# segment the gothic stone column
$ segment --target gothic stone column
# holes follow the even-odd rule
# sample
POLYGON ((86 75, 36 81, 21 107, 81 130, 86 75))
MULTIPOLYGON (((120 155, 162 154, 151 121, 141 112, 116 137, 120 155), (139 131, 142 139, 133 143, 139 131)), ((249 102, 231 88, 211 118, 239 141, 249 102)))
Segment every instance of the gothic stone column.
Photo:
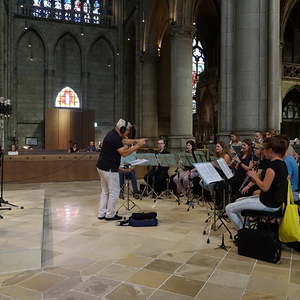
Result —
POLYGON ((268 42, 268 0, 235 0, 236 15, 235 34, 235 51, 234 55, 235 59, 234 72, 235 78, 233 111, 234 115, 233 124, 233 129, 238 132, 241 136, 246 136, 253 133, 256 130, 265 130, 267 122, 267 90, 268 60, 267 56, 268 42))
POLYGON ((170 119, 170 128, 169 147, 173 150, 185 148, 185 141, 192 138, 192 81, 191 77, 192 71, 192 42, 194 30, 194 26, 173 25, 170 30, 171 44, 171 96, 170 119))
POLYGON ((153 146, 153 142, 157 140, 158 130, 157 98, 157 56, 153 53, 146 53, 141 57, 142 69, 142 82, 143 86, 142 95, 141 112, 142 116, 140 124, 141 128, 141 136, 147 138, 149 146, 153 146))
POLYGON ((233 67, 234 33, 234 22, 233 15, 234 7, 233 0, 229 0, 225 1, 221 1, 221 94, 219 110, 219 122, 218 134, 220 138, 224 140, 228 139, 228 135, 232 130, 233 107, 232 103, 233 97, 233 67))

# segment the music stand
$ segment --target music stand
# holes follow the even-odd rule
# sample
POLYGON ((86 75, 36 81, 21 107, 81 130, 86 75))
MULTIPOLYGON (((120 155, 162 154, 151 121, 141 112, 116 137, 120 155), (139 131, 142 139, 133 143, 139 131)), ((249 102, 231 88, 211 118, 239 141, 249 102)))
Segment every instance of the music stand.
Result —
MULTIPOLYGON (((179 155, 180 160, 181 164, 185 167, 193 167, 193 165, 195 162, 193 155, 190 153, 184 152, 180 152, 179 155)), ((186 196, 187 196, 187 200, 186 204, 188 205, 187 211, 191 210, 190 209, 190 208, 194 208, 194 204, 192 192, 192 181, 193 180, 189 179, 189 185, 188 190, 186 196)), ((180 205, 180 202, 179 203, 180 205)))
MULTIPOLYGON (((156 167, 158 166, 158 162, 156 157, 154 153, 137 153, 137 159, 144 160, 144 163, 140 164, 140 165, 156 167)), ((147 179, 145 182, 146 184, 143 190, 142 192, 141 190, 141 196, 144 197, 146 193, 148 197, 151 193, 151 195, 156 198, 159 196, 157 194, 154 190, 150 185, 148 181, 148 176, 147 179)), ((153 178, 153 187, 155 184, 155 178, 153 178)))
MULTIPOLYGON (((178 166, 178 158, 176 154, 160 154, 159 158, 158 159, 161 167, 173 167, 178 166)), ((161 193, 161 197, 165 196, 165 195, 169 197, 169 196, 173 196, 177 199, 172 190, 171 191, 169 187, 170 185, 170 178, 168 178, 167 186, 167 190, 161 193)))
MULTIPOLYGON (((122 204, 118 209, 116 213, 117 215, 118 213, 118 211, 124 206, 127 211, 131 211, 131 210, 136 207, 140 210, 142 209, 133 201, 135 200, 130 199, 130 177, 125 175, 125 179, 124 177, 125 183, 123 189, 123 193, 125 196, 125 188, 127 188, 126 198, 122 204)), ((126 164, 123 166, 127 168, 125 169, 130 169, 135 166, 137 165, 141 165, 147 162, 145 159, 136 159, 138 160, 131 161, 131 163, 126 164)))
MULTIPOLYGON (((216 231, 222 226, 226 227, 225 228, 229 233, 231 239, 232 239, 232 235, 230 231, 224 222, 223 217, 223 213, 221 214, 217 211, 216 206, 216 192, 212 189, 210 189, 211 196, 213 200, 214 205, 213 210, 213 215, 211 216, 206 220, 207 224, 204 229, 203 233, 205 236, 207 232, 207 228, 209 228, 208 233, 207 243, 210 243, 210 240, 211 230, 216 231), (222 223, 218 226, 216 225, 219 220, 222 223)), ((224 181, 217 171, 215 169, 211 163, 196 163, 198 164, 194 164, 200 176, 203 180, 205 184, 209 185, 210 184, 216 184, 216 185, 224 181)), ((227 250, 227 249, 224 242, 224 236, 222 236, 222 244, 218 247, 225 250, 227 250)))

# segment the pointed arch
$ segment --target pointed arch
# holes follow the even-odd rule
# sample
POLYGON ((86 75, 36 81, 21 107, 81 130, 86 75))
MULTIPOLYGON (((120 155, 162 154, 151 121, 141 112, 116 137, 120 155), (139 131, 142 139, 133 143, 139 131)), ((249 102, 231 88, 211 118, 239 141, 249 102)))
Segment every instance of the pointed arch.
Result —
POLYGON ((82 91, 82 51, 80 45, 78 41, 72 33, 66 32, 58 38, 54 48, 54 68, 55 72, 54 81, 53 100, 52 105, 54 105, 57 94, 65 87, 69 86, 73 89, 81 100, 83 106, 82 91))
POLYGON ((49 49, 48 46, 45 42, 45 37, 43 33, 35 26, 29 26, 31 27, 26 30, 22 31, 17 38, 16 41, 15 49, 17 50, 15 51, 16 57, 16 64, 17 62, 17 55, 20 43, 24 36, 25 36, 28 34, 33 33, 38 37, 41 42, 43 46, 45 59, 45 64, 48 60, 49 49))

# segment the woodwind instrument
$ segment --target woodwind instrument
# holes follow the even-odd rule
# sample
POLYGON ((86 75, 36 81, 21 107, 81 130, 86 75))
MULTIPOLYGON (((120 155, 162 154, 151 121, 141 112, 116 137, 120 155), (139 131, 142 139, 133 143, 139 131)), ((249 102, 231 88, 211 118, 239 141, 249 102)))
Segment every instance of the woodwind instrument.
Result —
MULTIPOLYGON (((238 191, 241 193, 241 192, 246 185, 247 184, 248 184, 250 178, 251 177, 247 175, 245 178, 238 191)), ((252 170, 255 171, 257 171, 259 169, 260 161, 259 159, 256 163, 254 163, 252 170)))

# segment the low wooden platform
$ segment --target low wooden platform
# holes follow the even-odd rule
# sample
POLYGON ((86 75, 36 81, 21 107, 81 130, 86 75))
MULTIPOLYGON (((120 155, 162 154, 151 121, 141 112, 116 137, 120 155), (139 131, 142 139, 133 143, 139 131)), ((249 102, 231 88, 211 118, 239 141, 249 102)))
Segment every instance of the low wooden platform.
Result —
MULTIPOLYGON (((14 156, 5 155, 4 160, 4 182, 27 183, 61 181, 73 181, 98 180, 99 178, 96 168, 96 164, 99 154, 100 153, 42 153, 39 152, 35 153, 24 153, 14 156)), ((142 178, 149 168, 145 166, 137 166, 136 169, 137 178, 142 178)))

